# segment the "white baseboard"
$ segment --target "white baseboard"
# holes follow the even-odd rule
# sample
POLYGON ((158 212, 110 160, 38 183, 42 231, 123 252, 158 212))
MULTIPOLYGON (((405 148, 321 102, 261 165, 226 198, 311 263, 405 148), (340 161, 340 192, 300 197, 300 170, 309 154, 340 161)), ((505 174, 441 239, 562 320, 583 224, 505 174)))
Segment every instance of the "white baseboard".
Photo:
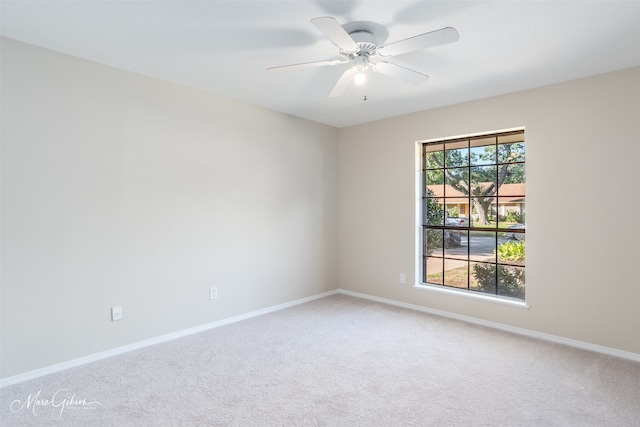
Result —
POLYGON ((27 381, 33 379, 90 363, 113 356, 125 353, 190 335, 251 318, 277 311, 308 302, 331 295, 337 294, 339 290, 333 290, 312 296, 265 308, 202 325, 134 343, 65 362, 38 369, 2 379, 0 379, 0 388, 27 381))
POLYGON ((79 358, 9 377, 0 380, 0 388, 23 382, 54 373, 150 346, 201 332, 240 321, 288 308, 338 293, 427 313, 489 327, 525 336, 536 338, 569 346, 625 359, 640 362, 640 354, 633 353, 548 334, 502 324, 398 301, 346 290, 338 289, 243 314, 183 330, 79 358))
POLYGON ((434 309, 361 293, 340 289, 338 293, 396 306, 463 321, 505 331, 517 334, 540 339, 573 347, 634 361, 640 362, 640 354, 625 351, 598 345, 553 335, 515 327, 503 324, 434 309))

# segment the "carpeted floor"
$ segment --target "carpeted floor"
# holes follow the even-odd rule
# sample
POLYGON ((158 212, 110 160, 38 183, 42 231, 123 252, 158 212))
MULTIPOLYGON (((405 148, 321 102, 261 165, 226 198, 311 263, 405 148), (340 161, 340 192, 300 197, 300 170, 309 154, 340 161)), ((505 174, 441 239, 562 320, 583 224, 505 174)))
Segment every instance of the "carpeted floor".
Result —
POLYGON ((458 321, 342 295, 333 296, 44 377, 0 390, 0 422, 7 425, 124 426, 406 426, 640 426, 640 367, 638 363, 511 334, 458 321))

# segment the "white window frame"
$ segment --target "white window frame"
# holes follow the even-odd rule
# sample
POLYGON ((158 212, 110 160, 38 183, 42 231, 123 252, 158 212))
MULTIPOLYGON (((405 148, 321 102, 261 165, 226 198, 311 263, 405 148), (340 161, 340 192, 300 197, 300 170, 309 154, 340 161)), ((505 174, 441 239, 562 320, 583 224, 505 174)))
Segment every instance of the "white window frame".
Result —
MULTIPOLYGON (((513 128, 494 131, 460 135, 448 137, 423 140, 416 141, 415 146, 415 251, 415 279, 413 289, 471 299, 526 309, 530 307, 527 301, 527 292, 524 300, 520 300, 501 296, 440 285, 432 284, 423 281, 423 247, 424 243, 423 238, 423 211, 422 200, 423 196, 422 167, 422 147, 425 143, 445 141, 455 139, 472 138, 480 136, 490 135, 515 131, 525 131, 524 127, 513 128)), ((530 286, 528 282, 526 286, 530 286)))

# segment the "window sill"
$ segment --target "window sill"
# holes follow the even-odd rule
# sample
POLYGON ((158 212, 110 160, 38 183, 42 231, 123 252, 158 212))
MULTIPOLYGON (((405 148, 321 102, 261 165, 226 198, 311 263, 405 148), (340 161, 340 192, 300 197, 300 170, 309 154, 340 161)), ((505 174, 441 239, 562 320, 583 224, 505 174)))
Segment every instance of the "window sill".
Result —
POLYGON ((522 301, 485 294, 469 291, 454 289, 438 285, 432 285, 424 283, 422 284, 417 284, 413 286, 414 289, 437 292, 452 295, 490 302, 524 309, 528 309, 531 307, 524 301, 522 301))

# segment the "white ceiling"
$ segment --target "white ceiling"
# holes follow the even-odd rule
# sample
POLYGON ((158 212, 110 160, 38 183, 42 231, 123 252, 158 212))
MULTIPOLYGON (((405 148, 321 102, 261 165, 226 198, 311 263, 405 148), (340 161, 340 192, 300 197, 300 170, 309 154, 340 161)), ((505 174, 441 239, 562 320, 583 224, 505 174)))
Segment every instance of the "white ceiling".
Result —
POLYGON ((163 1, 79 0, 65 1, 1 0, 1 30, 3 36, 90 60, 335 126, 340 127, 541 86, 640 65, 640 1, 451 1, 351 0, 163 1), (342 24, 358 21, 371 21, 386 27, 390 42, 446 27, 455 27, 460 35, 460 41, 393 58, 399 63, 431 76, 426 84, 416 87, 377 73, 370 73, 366 91, 368 101, 363 101, 364 88, 352 84, 340 98, 325 97, 347 65, 274 71, 265 71, 269 67, 294 63, 338 58, 338 50, 309 20, 321 16, 333 16, 342 24))

